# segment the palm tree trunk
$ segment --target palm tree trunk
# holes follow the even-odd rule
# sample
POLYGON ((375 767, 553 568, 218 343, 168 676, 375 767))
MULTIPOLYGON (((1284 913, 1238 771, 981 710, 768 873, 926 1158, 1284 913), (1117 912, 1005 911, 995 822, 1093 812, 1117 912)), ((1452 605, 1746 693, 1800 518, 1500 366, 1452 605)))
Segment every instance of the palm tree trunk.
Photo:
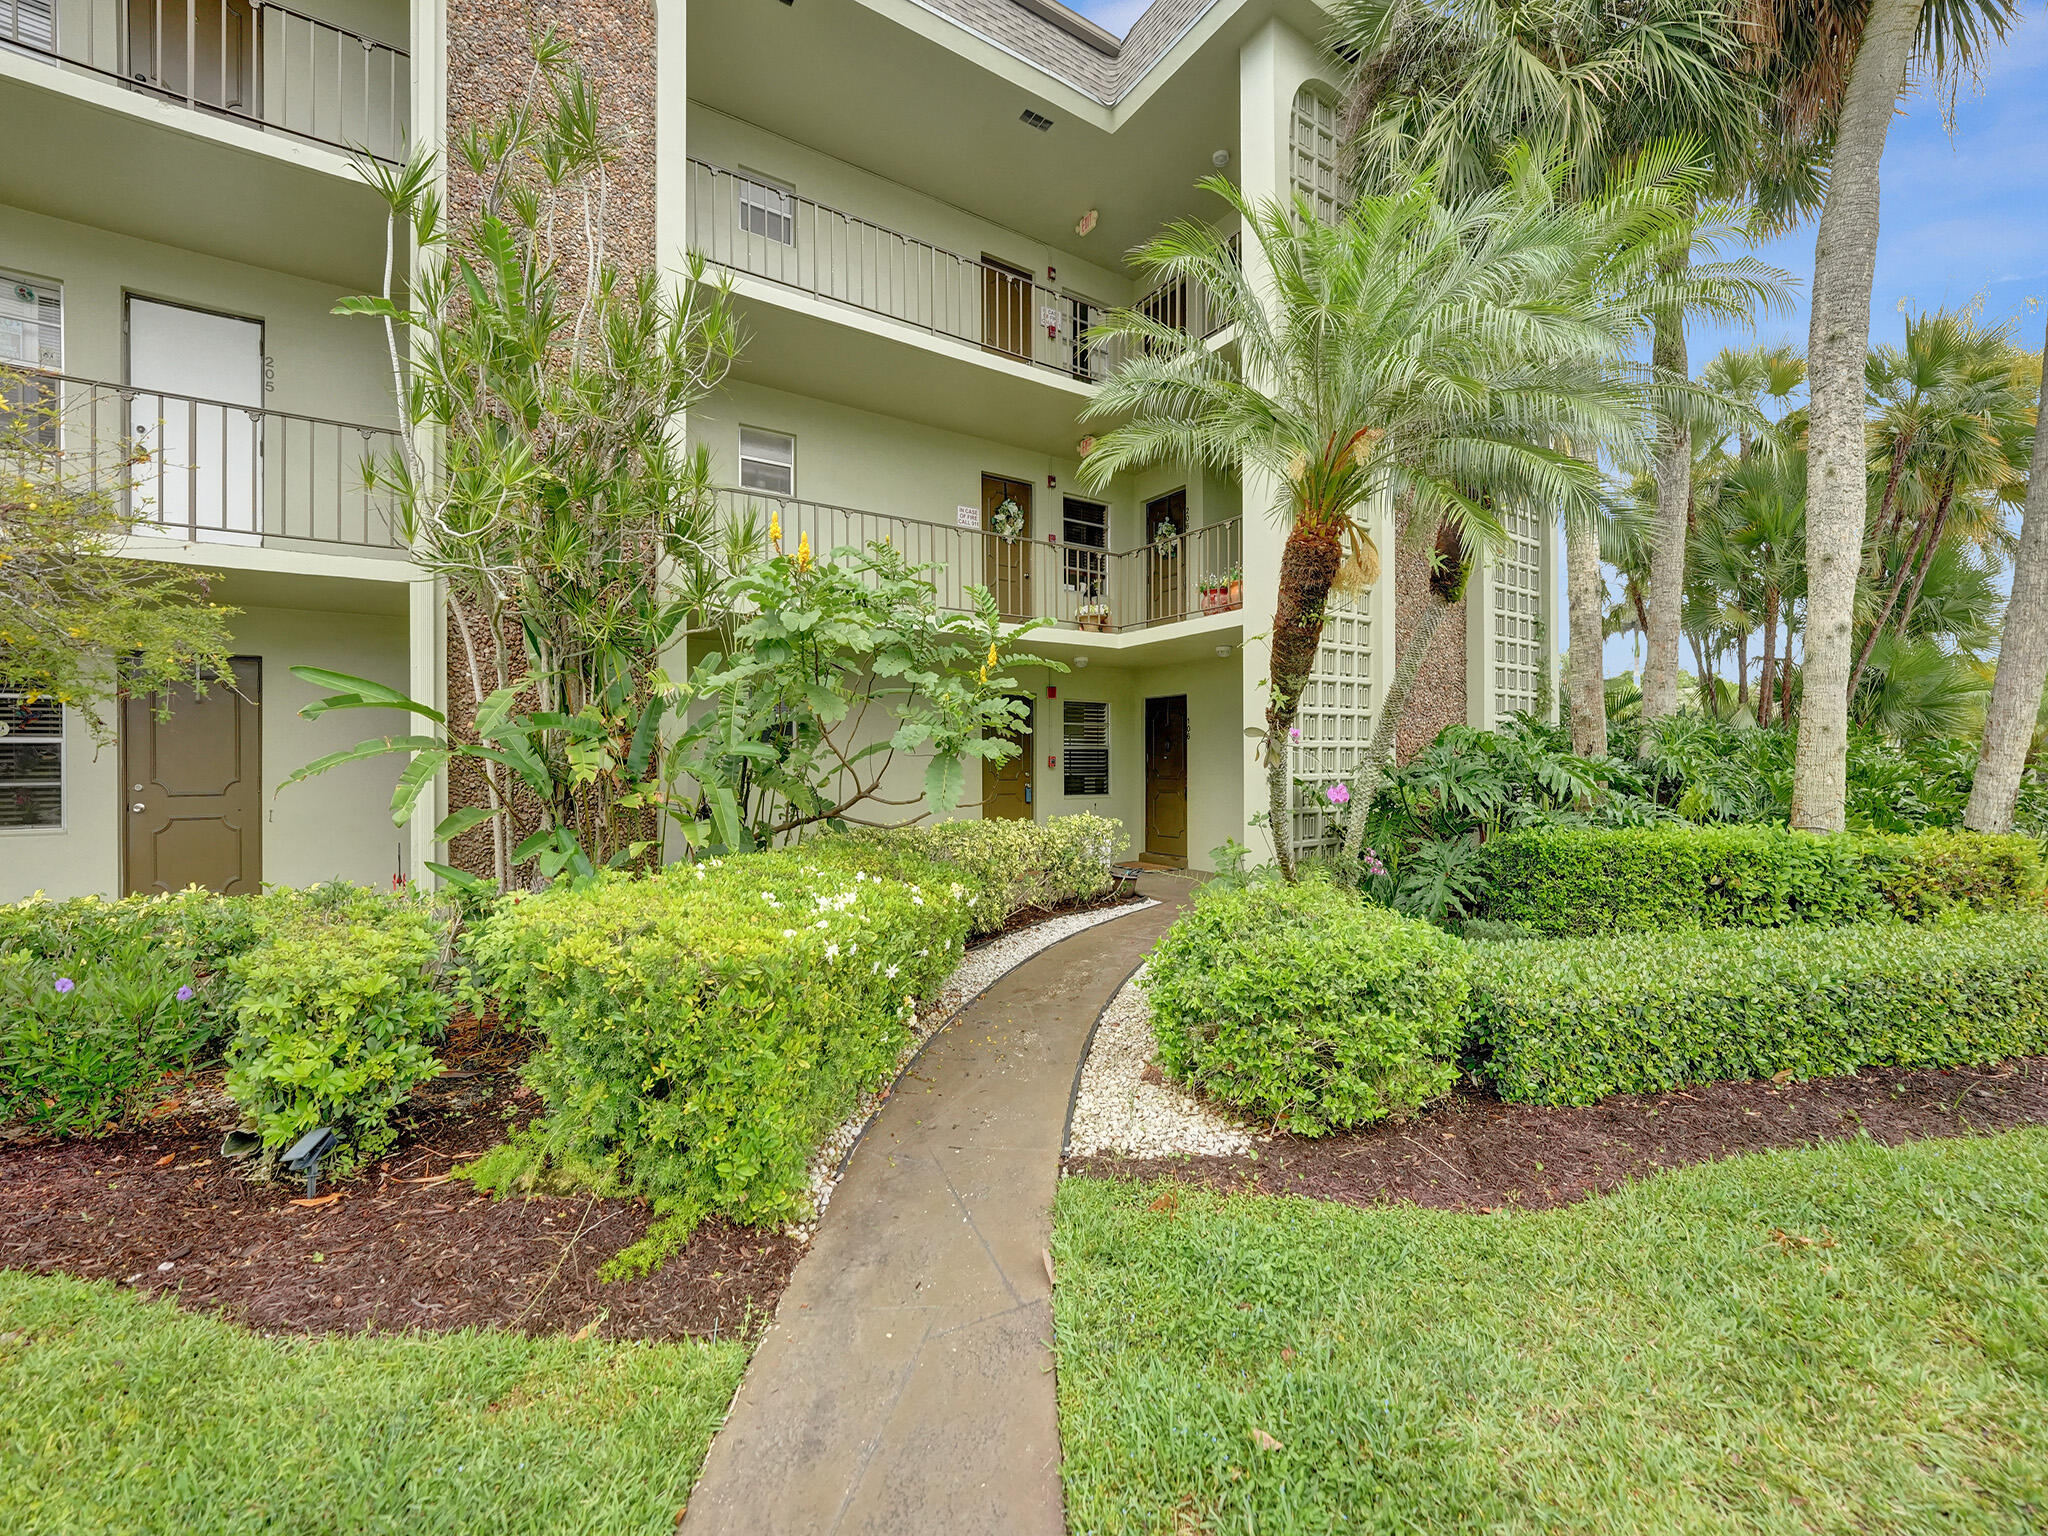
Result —
POLYGON ((1738 707, 1745 706, 1749 703, 1749 687, 1748 656, 1749 634, 1746 630, 1737 635, 1737 649, 1738 683, 1736 701, 1738 707))
MULTIPOLYGON (((1649 572, 1641 717, 1645 729, 1639 735, 1639 755, 1646 755, 1653 745, 1652 722, 1676 713, 1686 538, 1691 496, 1691 440, 1689 426, 1669 417, 1660 423, 1656 452, 1657 512, 1649 572)), ((1660 375, 1677 381, 1689 377, 1683 314, 1658 315, 1652 343, 1652 363, 1660 375)))
POLYGON ((1773 700, 1773 672, 1777 631, 1779 597, 1775 588, 1767 587, 1764 594, 1763 611, 1763 648, 1758 687, 1757 722, 1760 728, 1770 724, 1773 700))
MULTIPOLYGON (((1966 828, 1982 832, 2011 832, 2017 796, 2048 673, 2048 431, 2036 430, 2025 509, 1980 757, 1963 821, 1966 828)), ((2048 372, 2044 372, 2043 403, 2048 405, 2048 372)))
POLYGON ((1570 672, 1568 680, 1573 751, 1583 757, 1604 757, 1608 754, 1607 721, 1604 698, 1604 636, 1602 618, 1604 587, 1600 566, 1597 529, 1568 518, 1565 529, 1567 566, 1570 672))
POLYGON ((1938 550, 1953 505, 1954 479, 1951 475, 1945 484, 1940 504, 1924 548, 1919 552, 1912 584, 1896 622, 1897 632, 1904 638, 1914 609, 1938 550))
POLYGON ((1361 848, 1369 807, 1385 777, 1385 764, 1391 760, 1410 702, 1414 682, 1441 623, 1454 607, 1431 590, 1425 594, 1424 606, 1397 666, 1387 694, 1382 703, 1366 753, 1353 776, 1343 847, 1344 858, 1356 859, 1361 848))
POLYGON ((1867 481, 1863 384, 1880 207, 1880 160, 1907 71, 1924 0, 1872 0, 1841 105, 1829 183, 1816 241, 1809 347, 1809 495, 1807 529, 1808 586, 1804 632, 1804 702, 1800 714, 1789 823, 1796 829, 1839 833, 1845 822, 1848 686, 1854 603, 1863 550, 1867 481))
POLYGON ((1284 879, 1293 881, 1290 733, 1298 716, 1300 698, 1312 670, 1323 630, 1328 596, 1343 559, 1341 544, 1335 534, 1309 528, 1298 516, 1283 549, 1270 649, 1267 754, 1269 831, 1274 841, 1276 861, 1284 879))

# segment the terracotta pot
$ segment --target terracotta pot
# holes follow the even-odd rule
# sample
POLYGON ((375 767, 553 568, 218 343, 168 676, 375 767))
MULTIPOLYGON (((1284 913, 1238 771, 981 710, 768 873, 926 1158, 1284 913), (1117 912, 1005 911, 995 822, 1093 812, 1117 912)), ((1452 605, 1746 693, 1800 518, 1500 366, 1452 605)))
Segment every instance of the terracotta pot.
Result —
POLYGON ((1242 607, 1242 580, 1230 582, 1227 595, 1229 609, 1236 609, 1242 607))

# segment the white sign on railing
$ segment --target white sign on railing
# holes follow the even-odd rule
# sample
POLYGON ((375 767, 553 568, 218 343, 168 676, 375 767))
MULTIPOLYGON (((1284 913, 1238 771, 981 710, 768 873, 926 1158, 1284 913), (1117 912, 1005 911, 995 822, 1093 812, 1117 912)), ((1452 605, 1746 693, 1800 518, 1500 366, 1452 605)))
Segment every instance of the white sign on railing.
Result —
POLYGON ((978 506, 958 505, 956 509, 956 522, 959 527, 971 529, 979 529, 981 525, 981 511, 978 506))

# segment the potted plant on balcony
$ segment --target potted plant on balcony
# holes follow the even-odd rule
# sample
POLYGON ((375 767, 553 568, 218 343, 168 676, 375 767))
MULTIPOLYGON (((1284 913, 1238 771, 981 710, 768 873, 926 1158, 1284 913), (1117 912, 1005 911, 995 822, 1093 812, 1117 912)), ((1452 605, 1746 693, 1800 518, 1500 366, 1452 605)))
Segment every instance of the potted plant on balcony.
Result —
POLYGON ((1077 624, 1080 629, 1107 632, 1109 628, 1109 610, 1106 602, 1092 601, 1080 606, 1077 611, 1077 624))
POLYGON ((1225 598, 1224 606, 1227 611, 1242 608, 1242 566, 1234 565, 1224 574, 1225 598))
POLYGON ((1207 614, 1223 611, 1228 607, 1229 580, 1227 574, 1211 573, 1203 576, 1200 583, 1202 611, 1207 614))

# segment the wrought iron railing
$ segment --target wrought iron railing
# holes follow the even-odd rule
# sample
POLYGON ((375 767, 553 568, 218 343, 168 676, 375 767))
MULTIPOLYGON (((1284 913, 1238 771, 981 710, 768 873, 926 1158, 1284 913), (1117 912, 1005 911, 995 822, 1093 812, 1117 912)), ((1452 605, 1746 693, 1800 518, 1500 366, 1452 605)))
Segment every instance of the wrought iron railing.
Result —
POLYGON ((266 0, 0 0, 0 43, 60 60, 149 94, 293 136, 398 162, 406 152, 410 110, 410 61, 407 51, 266 0))
POLYGON ((766 529, 772 513, 779 523, 783 549, 794 550, 806 534, 814 552, 886 539, 915 564, 934 566, 940 606, 954 611, 973 611, 972 586, 989 589, 1006 619, 1046 618, 1062 624, 1119 631, 1139 629, 1239 607, 1234 577, 1242 561, 1242 521, 1235 519, 1190 529, 1169 544, 1112 551, 1021 535, 1010 539, 983 529, 860 510, 753 491, 726 489, 717 494, 728 522, 751 518, 757 528, 766 529))
POLYGON ((403 555, 403 538, 387 498, 367 484, 365 467, 397 446, 391 430, 63 375, 0 369, 0 409, 10 409, 40 449, 36 463, 64 486, 118 496, 138 536, 274 548, 348 549, 359 554, 403 555))

